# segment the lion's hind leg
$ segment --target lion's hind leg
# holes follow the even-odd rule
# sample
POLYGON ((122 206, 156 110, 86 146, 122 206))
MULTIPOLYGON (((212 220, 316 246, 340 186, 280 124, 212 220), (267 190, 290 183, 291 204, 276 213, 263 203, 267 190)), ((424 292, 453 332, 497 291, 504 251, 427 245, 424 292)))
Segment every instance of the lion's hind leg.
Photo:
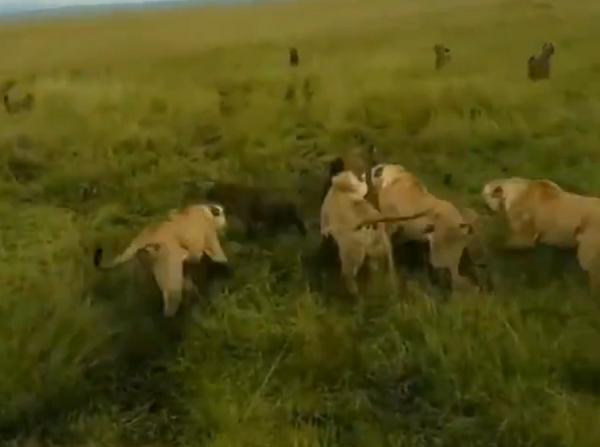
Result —
POLYGON ((359 291, 356 277, 365 260, 366 254, 366 249, 358 243, 353 241, 346 241, 340 245, 340 255, 342 276, 343 276, 346 286, 351 295, 357 296, 359 291))
POLYGON ((183 264, 183 260, 187 255, 187 251, 179 247, 163 247, 153 266, 153 272, 154 276, 163 296, 163 312, 165 317, 173 317, 177 312, 181 304, 183 289, 187 285, 184 279, 183 264))

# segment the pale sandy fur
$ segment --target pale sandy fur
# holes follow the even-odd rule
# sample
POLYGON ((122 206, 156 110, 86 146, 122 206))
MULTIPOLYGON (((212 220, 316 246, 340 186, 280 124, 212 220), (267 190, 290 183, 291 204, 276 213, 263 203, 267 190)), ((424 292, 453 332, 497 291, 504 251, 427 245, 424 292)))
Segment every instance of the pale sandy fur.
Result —
POLYGON ((206 254, 215 262, 227 264, 228 260, 222 248, 219 238, 219 233, 223 231, 227 223, 224 210, 220 207, 204 205, 193 205, 181 210, 171 210, 166 220, 156 225, 146 228, 136 237, 132 241, 125 251, 106 264, 100 264, 101 251, 95 261, 98 268, 106 269, 115 267, 136 257, 140 251, 145 251, 148 255, 146 259, 158 285, 162 292, 164 301, 164 316, 173 316, 178 311, 184 289, 195 289, 190 278, 184 277, 183 262, 187 260, 198 261, 206 254), (214 210, 218 215, 213 215, 214 210))

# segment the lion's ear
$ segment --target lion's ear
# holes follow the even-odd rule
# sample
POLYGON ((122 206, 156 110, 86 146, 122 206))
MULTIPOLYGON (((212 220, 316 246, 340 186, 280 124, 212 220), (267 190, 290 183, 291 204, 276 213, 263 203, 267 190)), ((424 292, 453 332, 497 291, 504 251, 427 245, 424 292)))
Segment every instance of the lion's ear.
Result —
POLYGON ((501 196, 503 193, 503 189, 502 185, 498 185, 500 186, 496 186, 492 191, 492 196, 501 196))

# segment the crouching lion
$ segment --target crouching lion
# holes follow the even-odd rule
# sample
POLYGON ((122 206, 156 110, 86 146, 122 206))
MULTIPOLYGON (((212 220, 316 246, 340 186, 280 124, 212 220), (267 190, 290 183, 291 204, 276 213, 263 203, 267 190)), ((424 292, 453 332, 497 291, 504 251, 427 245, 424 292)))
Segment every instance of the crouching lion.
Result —
POLYGON ((363 178, 359 179, 354 172, 348 170, 337 174, 331 180, 331 185, 322 204, 320 219, 321 234, 326 238, 331 235, 338 246, 342 274, 349 292, 355 296, 358 292, 358 286, 356 282, 356 275, 363 264, 367 259, 370 267, 376 270, 378 261, 385 256, 387 259, 392 289, 396 289, 394 265, 389 239, 383 226, 384 222, 416 219, 428 212, 428 210, 421 210, 413 215, 393 217, 385 216, 376 210, 365 198, 369 188, 363 178))
POLYGON ((472 238, 474 222, 478 216, 471 210, 461 213, 452 203, 438 198, 430 193, 418 177, 399 164, 379 164, 373 168, 372 175, 374 187, 378 197, 379 206, 382 213, 389 214, 410 213, 417 209, 429 208, 430 212, 417 219, 401 223, 387 223, 387 231, 390 236, 400 230, 400 236, 403 241, 419 241, 426 242, 429 247, 429 265, 436 269, 442 269, 450 274, 451 287, 460 286, 468 283, 467 279, 459 273, 459 266, 464 253, 472 238), (432 226, 433 232, 424 232, 423 229, 432 226))
POLYGON ((543 179, 530 179, 514 177, 492 180, 485 185, 482 191, 483 198, 490 210, 505 217, 510 229, 510 236, 505 246, 516 249, 531 248, 537 243, 541 243, 561 248, 573 248, 577 246, 577 234, 582 231, 580 226, 600 213, 600 199, 593 197, 575 194, 564 190, 552 181, 543 179))
POLYGON ((95 249, 94 264, 100 270, 110 269, 136 258, 140 254, 145 253, 143 260, 151 269, 154 277, 162 293, 164 302, 164 316, 171 317, 176 314, 181 302, 183 290, 195 291, 196 289, 190 277, 184 273, 184 262, 188 261, 199 262, 205 254, 213 261, 220 264, 227 264, 228 260, 221 246, 219 235, 227 225, 225 213, 220 205, 192 205, 182 210, 172 210, 169 214, 167 220, 157 225, 146 228, 132 241, 127 249, 110 262, 102 264, 102 248, 95 249))

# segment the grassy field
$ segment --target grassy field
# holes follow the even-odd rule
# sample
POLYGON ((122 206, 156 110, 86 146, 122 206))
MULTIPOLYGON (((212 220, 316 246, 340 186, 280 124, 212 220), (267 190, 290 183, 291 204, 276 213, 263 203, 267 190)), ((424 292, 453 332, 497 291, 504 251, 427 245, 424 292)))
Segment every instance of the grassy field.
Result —
POLYGON ((568 188, 600 195, 600 51, 600 3, 592 0, 324 0, 295 3, 264 4, 1 25, 0 30, 0 75, 18 80, 21 94, 34 91, 37 102, 33 113, 0 116, 0 442, 8 446, 139 447, 179 446, 246 447, 338 446, 343 447, 598 447, 600 438, 600 308, 571 263, 556 263, 547 251, 500 259, 493 264, 499 290, 492 296, 464 295, 442 302, 424 285, 412 284, 409 296, 377 293, 352 303, 309 290, 298 259, 318 242, 316 228, 305 242, 294 234, 250 246, 234 232, 226 248, 237 269, 233 284, 215 286, 214 300, 169 323, 161 318, 159 293, 127 267, 104 275, 93 271, 91 250, 100 243, 112 254, 125 247, 130 237, 171 208, 199 199, 203 180, 236 179, 286 188, 303 198, 308 219, 315 219, 325 159, 353 147, 359 137, 378 145, 382 159, 399 161, 420 175, 434 193, 479 209, 479 191, 486 180, 504 175, 545 176, 568 188), (546 40, 557 46, 551 81, 533 84, 526 80, 526 61, 546 40), (441 73, 433 69, 433 44, 440 42, 452 48, 453 64, 441 73), (294 71, 287 66, 287 46, 298 46, 302 64, 294 71), (441 180, 448 171, 454 173, 454 185, 447 189, 441 180))

